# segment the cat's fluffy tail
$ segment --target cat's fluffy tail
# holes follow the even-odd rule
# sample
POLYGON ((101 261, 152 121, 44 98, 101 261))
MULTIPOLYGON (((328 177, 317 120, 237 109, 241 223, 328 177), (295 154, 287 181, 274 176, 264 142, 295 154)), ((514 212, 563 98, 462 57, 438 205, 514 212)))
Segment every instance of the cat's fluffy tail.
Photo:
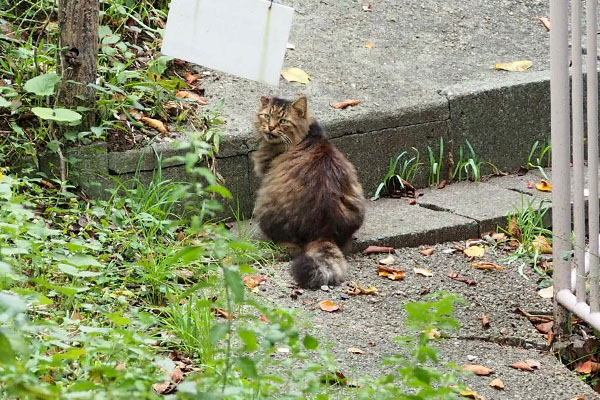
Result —
POLYGON ((309 288, 315 288, 324 285, 337 285, 345 280, 347 268, 347 264, 343 254, 339 247, 333 242, 319 239, 309 243, 302 249, 301 253, 292 260, 291 265, 291 273, 299 286, 309 288))

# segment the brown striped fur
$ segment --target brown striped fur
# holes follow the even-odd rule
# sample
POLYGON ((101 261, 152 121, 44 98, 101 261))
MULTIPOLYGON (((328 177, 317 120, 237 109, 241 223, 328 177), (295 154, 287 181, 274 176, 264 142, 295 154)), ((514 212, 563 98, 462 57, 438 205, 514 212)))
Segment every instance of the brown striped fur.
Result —
POLYGON ((364 200, 362 188, 356 177, 356 172, 352 164, 333 145, 325 136, 321 128, 307 111, 306 98, 302 97, 294 102, 281 99, 262 97, 262 107, 257 116, 256 125, 260 140, 260 147, 253 156, 255 170, 261 181, 254 213, 263 232, 274 242, 302 249, 291 262, 291 271, 299 286, 310 287, 341 283, 345 278, 347 267, 341 248, 345 248, 351 243, 352 235, 362 224, 364 217, 364 200))

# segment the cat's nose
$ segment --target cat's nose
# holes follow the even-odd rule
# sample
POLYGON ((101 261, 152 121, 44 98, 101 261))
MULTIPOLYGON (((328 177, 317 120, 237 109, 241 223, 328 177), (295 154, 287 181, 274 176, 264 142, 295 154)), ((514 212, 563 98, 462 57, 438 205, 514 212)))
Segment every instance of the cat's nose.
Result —
POLYGON ((274 130, 275 128, 275 126, 268 126, 268 128, 270 132, 274 130))

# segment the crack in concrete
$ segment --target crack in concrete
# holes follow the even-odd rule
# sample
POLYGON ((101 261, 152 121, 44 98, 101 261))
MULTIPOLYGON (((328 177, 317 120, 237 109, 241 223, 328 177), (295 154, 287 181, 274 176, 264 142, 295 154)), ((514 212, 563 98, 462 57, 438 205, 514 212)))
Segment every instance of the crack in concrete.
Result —
POLYGON ((521 338, 506 338, 490 337, 468 336, 448 336, 447 339, 452 339, 468 341, 478 341, 497 344, 503 346, 507 346, 517 348, 521 348, 527 350, 548 350, 550 346, 537 343, 521 338))

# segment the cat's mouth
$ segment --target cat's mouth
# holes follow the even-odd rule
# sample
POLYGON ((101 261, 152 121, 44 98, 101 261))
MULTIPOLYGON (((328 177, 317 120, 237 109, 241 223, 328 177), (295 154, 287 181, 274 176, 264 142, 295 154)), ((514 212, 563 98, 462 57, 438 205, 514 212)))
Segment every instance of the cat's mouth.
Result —
POLYGON ((268 140, 274 140, 278 138, 278 136, 274 134, 270 133, 266 133, 265 135, 268 140))

